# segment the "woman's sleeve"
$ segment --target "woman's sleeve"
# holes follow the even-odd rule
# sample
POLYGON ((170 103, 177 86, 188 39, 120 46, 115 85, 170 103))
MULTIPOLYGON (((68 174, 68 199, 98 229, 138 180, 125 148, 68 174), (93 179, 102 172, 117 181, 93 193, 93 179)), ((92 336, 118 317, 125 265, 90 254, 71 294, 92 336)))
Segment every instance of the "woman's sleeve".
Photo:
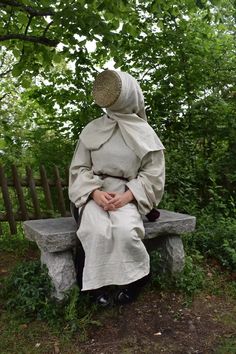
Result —
POLYGON ((161 200, 164 191, 165 177, 165 162, 163 149, 155 152, 150 152, 143 158, 139 172, 137 178, 130 180, 127 185, 136 200, 138 209, 141 214, 145 215, 149 213, 154 207, 158 205, 161 200))
POLYGON ((102 187, 103 182, 101 178, 93 174, 91 157, 90 152, 84 145, 80 140, 76 147, 70 167, 69 172, 69 199, 74 203, 76 207, 79 207, 85 203, 90 196, 91 192, 102 187))

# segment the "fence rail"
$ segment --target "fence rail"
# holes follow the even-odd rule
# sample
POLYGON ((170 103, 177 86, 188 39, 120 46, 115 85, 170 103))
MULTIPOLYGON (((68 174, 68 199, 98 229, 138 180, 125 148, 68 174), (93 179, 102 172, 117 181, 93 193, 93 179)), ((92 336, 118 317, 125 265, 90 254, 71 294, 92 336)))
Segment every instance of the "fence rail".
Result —
POLYGON ((54 217, 59 215, 64 216, 69 216, 69 201, 67 196, 68 182, 60 177, 60 174, 58 166, 53 166, 53 177, 48 178, 46 168, 42 165, 40 166, 38 171, 33 171, 31 167, 27 166, 25 169, 25 176, 21 176, 16 165, 11 165, 11 173, 6 174, 4 166, 0 165, 0 183, 2 194, 2 199, 0 195, 0 235, 2 232, 2 227, 1 222, 8 222, 11 234, 17 234, 17 221, 22 221, 32 219, 38 219, 50 217, 54 217))

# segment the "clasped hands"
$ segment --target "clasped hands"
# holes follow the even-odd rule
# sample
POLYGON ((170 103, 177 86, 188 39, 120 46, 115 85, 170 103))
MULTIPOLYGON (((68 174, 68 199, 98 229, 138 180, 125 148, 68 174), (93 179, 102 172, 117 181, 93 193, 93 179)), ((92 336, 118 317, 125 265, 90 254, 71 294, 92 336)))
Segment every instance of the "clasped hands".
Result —
POLYGON ((130 202, 134 199, 134 197, 131 191, 129 190, 123 193, 109 192, 102 191, 97 189, 97 190, 93 191, 91 197, 92 195, 93 200, 106 211, 113 211, 117 209, 122 207, 130 202))

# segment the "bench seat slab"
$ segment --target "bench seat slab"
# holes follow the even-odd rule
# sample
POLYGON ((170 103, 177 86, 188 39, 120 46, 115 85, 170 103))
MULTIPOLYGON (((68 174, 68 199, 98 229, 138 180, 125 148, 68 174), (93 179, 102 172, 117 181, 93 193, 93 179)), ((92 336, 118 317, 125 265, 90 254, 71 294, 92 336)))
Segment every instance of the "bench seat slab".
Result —
MULTIPOLYGON (((67 250, 73 248, 76 242, 76 231, 77 227, 73 217, 59 217, 60 218, 24 221, 23 225, 26 236, 29 240, 36 242, 39 248, 48 252, 58 252, 67 250)), ((164 210, 160 210, 160 218, 154 222, 149 222, 144 219, 145 235, 145 239, 151 239, 161 235, 180 235, 184 233, 194 231, 196 222, 196 217, 164 210)))

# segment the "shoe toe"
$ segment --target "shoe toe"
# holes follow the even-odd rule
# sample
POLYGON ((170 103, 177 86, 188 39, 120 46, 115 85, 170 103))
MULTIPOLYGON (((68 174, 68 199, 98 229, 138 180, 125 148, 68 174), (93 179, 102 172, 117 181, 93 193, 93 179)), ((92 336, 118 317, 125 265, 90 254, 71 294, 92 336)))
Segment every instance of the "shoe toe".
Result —
POLYGON ((108 295, 103 294, 103 295, 98 296, 96 300, 96 304, 100 306, 101 307, 105 307, 103 308, 111 306, 111 301, 108 295))
POLYGON ((122 289, 117 295, 116 297, 116 301, 117 303, 123 305, 121 304, 126 304, 130 303, 134 300, 132 296, 129 293, 127 289, 122 289))

